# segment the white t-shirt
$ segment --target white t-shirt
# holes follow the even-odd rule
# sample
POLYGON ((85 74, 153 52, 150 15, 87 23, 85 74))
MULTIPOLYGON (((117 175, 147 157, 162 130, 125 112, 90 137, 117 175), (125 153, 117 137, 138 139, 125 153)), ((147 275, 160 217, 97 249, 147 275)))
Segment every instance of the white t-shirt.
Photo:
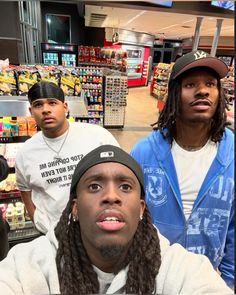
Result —
POLYGON ((217 153, 217 144, 209 140, 200 150, 194 151, 189 151, 185 150, 178 145, 175 140, 173 141, 171 150, 175 166, 178 179, 179 185, 183 206, 184 214, 187 221, 191 213, 194 202, 197 196, 201 186, 212 163, 217 153))
MULTIPOLYGON (((45 142, 41 131, 25 142, 21 149, 18 152, 16 158, 16 175, 17 185, 20 191, 31 191, 32 200, 36 208, 34 216, 34 221, 36 226, 41 232, 46 233, 51 224, 57 223, 69 199, 70 185, 73 173, 75 168, 82 157, 95 148, 101 145, 110 144, 120 146, 110 132, 100 126, 86 123, 70 123, 69 133, 61 150, 60 155, 63 163, 59 163, 54 160, 56 153, 47 146, 45 142)), ((57 138, 46 138, 47 143, 57 152, 60 148, 67 133, 57 138)))
POLYGON ((104 272, 98 268, 93 265, 93 268, 96 273, 97 273, 99 284, 99 293, 102 294, 106 294, 106 293, 112 282, 115 276, 115 274, 113 273, 108 273, 104 272))

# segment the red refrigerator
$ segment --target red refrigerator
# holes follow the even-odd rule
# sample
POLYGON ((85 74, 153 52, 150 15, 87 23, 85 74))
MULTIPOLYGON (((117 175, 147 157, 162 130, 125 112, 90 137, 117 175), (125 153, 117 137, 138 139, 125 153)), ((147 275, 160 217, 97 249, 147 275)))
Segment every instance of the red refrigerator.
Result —
POLYGON ((150 47, 146 46, 130 45, 125 45, 121 43, 117 43, 115 44, 111 42, 105 40, 104 45, 104 47, 107 47, 117 49, 121 49, 127 53, 127 63, 126 65, 127 69, 128 87, 139 86, 143 86, 147 85, 149 66, 149 61, 148 61, 150 54, 150 47))
POLYGON ((150 53, 150 47, 146 47, 130 45, 122 45, 121 48, 127 51, 127 67, 128 85, 129 87, 136 86, 142 86, 146 85, 148 77, 148 66, 149 68, 148 60, 150 53))

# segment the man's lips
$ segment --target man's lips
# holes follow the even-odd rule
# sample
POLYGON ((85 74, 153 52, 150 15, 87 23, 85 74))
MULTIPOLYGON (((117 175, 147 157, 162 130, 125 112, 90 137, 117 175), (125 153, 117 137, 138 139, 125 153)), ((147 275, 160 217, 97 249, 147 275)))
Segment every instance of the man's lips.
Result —
POLYGON ((199 110, 202 111, 207 110, 211 107, 212 103, 209 100, 205 99, 200 99, 196 100, 191 103, 190 102, 190 106, 194 108, 195 110, 199 110))
POLYGON ((99 215, 96 222, 99 228, 105 231, 117 231, 122 229, 125 225, 124 217, 123 216, 119 211, 111 209, 112 210, 107 210, 109 209, 105 210, 100 214, 99 215))
POLYGON ((196 100, 190 103, 191 106, 202 105, 204 105, 211 106, 212 104, 209 100, 205 99, 200 99, 196 100))
POLYGON ((48 123, 54 122, 55 119, 52 117, 45 117, 44 119, 43 117, 43 122, 48 123))

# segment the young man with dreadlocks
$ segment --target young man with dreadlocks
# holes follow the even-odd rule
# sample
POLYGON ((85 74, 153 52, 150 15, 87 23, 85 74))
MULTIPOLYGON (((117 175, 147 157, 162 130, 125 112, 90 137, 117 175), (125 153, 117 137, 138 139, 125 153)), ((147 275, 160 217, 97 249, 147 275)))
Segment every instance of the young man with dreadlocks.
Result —
POLYGON ((178 59, 174 65, 169 79, 167 100, 154 129, 148 137, 141 140, 132 148, 131 154, 143 168, 144 176, 146 202, 151 214, 153 222, 164 236, 172 243, 179 243, 189 251, 206 255, 210 260, 214 268, 219 270, 223 279, 232 289, 234 282, 234 145, 234 134, 226 126, 226 100, 219 80, 227 75, 228 69, 224 62, 201 51, 196 51, 187 54, 178 59))
POLYGON ((191 253, 178 244, 170 246, 167 240, 159 234, 151 221, 150 215, 144 200, 144 182, 141 168, 131 156, 118 147, 110 145, 105 145, 97 148, 86 155, 80 162, 75 170, 71 184, 70 198, 57 226, 49 231, 46 236, 42 236, 28 243, 18 244, 11 249, 7 257, 0 264, 0 294, 79 294, 106 293, 110 294, 119 293, 148 294, 152 293, 163 294, 233 294, 219 275, 213 268, 207 257, 191 253))

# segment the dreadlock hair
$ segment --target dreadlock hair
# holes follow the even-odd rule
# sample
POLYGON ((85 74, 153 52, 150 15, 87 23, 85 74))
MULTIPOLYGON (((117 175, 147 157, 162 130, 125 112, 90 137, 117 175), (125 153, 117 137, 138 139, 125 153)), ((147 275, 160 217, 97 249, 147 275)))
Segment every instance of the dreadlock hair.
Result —
POLYGON ((214 142, 220 142, 224 132, 225 126, 230 125, 226 122, 227 118, 226 109, 228 109, 227 103, 227 99, 221 84, 220 78, 217 73, 213 70, 207 67, 199 67, 188 70, 181 75, 175 79, 170 78, 168 86, 168 90, 167 99, 164 107, 159 116, 158 121, 151 125, 152 126, 158 125, 152 129, 154 130, 160 130, 160 132, 164 138, 169 140, 170 144, 172 143, 174 138, 176 134, 176 118, 179 114, 181 93, 181 80, 191 72, 196 71, 205 70, 209 72, 214 75, 217 79, 217 85, 219 92, 219 101, 214 115, 212 119, 210 131, 210 139, 214 142))
MULTIPOLYGON (((88 294, 99 293, 99 284, 96 272, 94 270, 91 262, 83 245, 80 232, 80 226, 78 221, 73 221, 72 214, 72 208, 73 198, 70 199, 55 229, 55 234, 58 241, 58 248, 56 256, 56 261, 60 286, 60 290, 62 294, 88 294)), ((158 273, 161 264, 160 245, 158 236, 155 228, 152 222, 149 211, 146 206, 142 219, 139 224, 126 258, 120 266, 118 271, 129 265, 125 290, 126 293, 144 294, 155 292, 155 279, 158 273)))

